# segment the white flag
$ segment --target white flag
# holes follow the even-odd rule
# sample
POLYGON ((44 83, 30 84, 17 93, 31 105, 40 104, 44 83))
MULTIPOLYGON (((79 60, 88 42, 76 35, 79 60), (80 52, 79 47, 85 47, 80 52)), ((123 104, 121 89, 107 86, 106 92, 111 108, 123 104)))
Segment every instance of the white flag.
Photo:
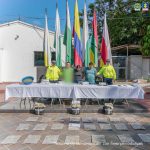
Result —
POLYGON ((47 14, 45 14, 45 24, 44 39, 43 45, 44 55, 44 63, 46 67, 50 65, 51 63, 51 58, 50 45, 49 40, 50 40, 49 36, 48 23, 47 14))
POLYGON ((87 14, 86 7, 86 3, 85 1, 84 7, 84 11, 83 26, 83 30, 82 39, 83 43, 82 52, 83 56, 82 54, 83 58, 83 60, 85 63, 86 68, 89 64, 90 59, 89 52, 89 40, 88 25, 87 14))
POLYGON ((62 66, 61 55, 61 36, 60 23, 60 19, 58 9, 57 3, 56 5, 56 16, 55 31, 55 37, 54 46, 56 50, 56 62, 57 66, 62 66))

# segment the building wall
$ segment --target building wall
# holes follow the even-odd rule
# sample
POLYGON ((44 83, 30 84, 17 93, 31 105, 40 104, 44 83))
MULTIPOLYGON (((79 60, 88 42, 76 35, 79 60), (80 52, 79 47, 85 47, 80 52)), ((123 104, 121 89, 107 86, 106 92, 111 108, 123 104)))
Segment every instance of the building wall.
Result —
MULTIPOLYGON (((32 27, 25 25, 21 23, 16 23, 12 24, 3 26, 0 26, 0 46, 3 50, 3 59, 2 56, 2 52, 0 52, 0 64, 1 62, 0 69, 0 82, 16 82, 21 81, 22 78, 29 75, 34 77, 36 82, 37 74, 37 69, 34 65, 34 51, 43 51, 43 41, 44 31, 36 27, 32 27)), ((50 31, 50 46, 53 47, 54 39, 54 33, 50 31)), ((62 49, 62 54, 63 66, 65 62, 65 46, 63 46, 62 49)))
POLYGON ((0 47, 0 82, 2 79, 2 64, 3 58, 2 60, 3 56, 2 58, 3 52, 3 51, 0 47))
POLYGON ((146 57, 148 58, 144 58, 140 55, 135 56, 137 55, 132 55, 130 56, 129 57, 129 66, 128 71, 129 75, 129 79, 133 80, 134 79, 138 79, 143 78, 147 79, 149 77, 150 71, 150 58, 146 57))
POLYGON ((142 77, 142 57, 139 55, 135 56, 137 55, 134 56, 133 55, 129 56, 129 69, 128 67, 129 71, 128 69, 129 73, 129 79, 133 80, 131 79, 137 79, 142 77))
POLYGON ((147 78, 150 77, 150 57, 148 58, 144 57, 146 58, 143 58, 143 69, 142 70, 143 78, 147 78))

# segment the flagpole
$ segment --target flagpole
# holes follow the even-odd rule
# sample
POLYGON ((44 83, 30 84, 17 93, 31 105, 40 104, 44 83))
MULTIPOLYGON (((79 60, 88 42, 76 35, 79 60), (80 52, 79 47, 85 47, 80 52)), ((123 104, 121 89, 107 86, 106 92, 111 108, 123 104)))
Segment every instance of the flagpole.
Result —
MULTIPOLYGON (((68 24, 67 11, 67 6, 68 8, 67 3, 69 1, 66 0, 66 25, 68 25, 68 24)), ((68 55, 66 51, 66 63, 68 60, 68 55)), ((67 32, 67 28, 66 31, 67 32)), ((67 33, 66 34, 67 37, 67 33)), ((71 62, 70 61, 70 63, 71 63, 71 62)))
POLYGON ((45 14, 47 17, 47 8, 45 8, 45 14))
POLYGON ((58 0, 56 0, 56 9, 58 6, 58 0))
MULTIPOLYGON (((67 0, 66 1, 66 18, 67 16, 67 0)), ((67 23, 67 18, 66 21, 67 23)))
POLYGON ((66 17, 67 15, 67 0, 66 1, 66 17))

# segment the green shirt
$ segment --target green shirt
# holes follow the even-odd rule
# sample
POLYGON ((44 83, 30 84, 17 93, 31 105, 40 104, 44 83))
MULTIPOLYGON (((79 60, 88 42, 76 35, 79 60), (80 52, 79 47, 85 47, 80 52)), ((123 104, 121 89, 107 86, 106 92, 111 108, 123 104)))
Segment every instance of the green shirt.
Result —
POLYGON ((68 83, 72 83, 73 81, 73 69, 71 68, 64 68, 63 73, 63 77, 64 81, 68 83))

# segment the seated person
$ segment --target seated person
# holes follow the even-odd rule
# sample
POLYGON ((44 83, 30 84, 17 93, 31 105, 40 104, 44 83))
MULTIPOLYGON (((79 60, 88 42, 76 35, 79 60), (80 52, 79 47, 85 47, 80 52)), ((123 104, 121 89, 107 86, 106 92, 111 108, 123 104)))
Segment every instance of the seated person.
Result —
POLYGON ((80 65, 77 65, 74 71, 74 82, 76 83, 80 83, 78 82, 82 81, 83 74, 82 67, 81 69, 80 65))
POLYGON ((60 70, 56 65, 56 61, 53 60, 51 63, 53 64, 50 66, 48 66, 46 74, 46 79, 50 81, 51 82, 58 82, 61 72, 60 70))
POLYGON ((67 83, 72 83, 73 81, 73 69, 72 69, 69 61, 68 63, 67 61, 66 66, 63 70, 62 76, 64 81, 67 83))
POLYGON ((84 71, 85 77, 85 81, 89 82, 91 84, 95 84, 95 79, 97 71, 96 70, 94 67, 94 65, 91 61, 89 64, 89 67, 85 69, 85 73, 84 71))

